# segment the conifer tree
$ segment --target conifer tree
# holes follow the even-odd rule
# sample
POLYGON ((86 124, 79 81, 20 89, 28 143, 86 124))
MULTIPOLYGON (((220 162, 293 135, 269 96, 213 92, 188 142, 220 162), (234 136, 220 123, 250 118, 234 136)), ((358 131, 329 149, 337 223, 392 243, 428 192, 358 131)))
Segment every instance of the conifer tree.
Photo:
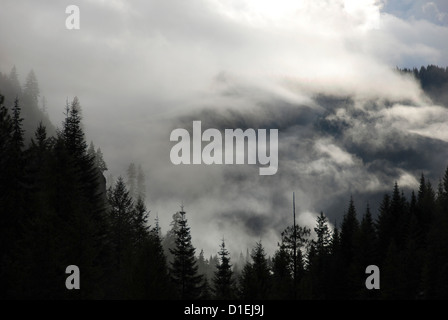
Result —
POLYGON ((328 254, 330 249, 331 239, 331 233, 329 229, 326 216, 325 216, 322 211, 319 216, 317 218, 317 224, 314 230, 317 236, 317 240, 315 241, 314 242, 317 252, 318 255, 322 256, 328 254))
POLYGON ((354 248, 359 227, 359 223, 356 216, 356 210, 354 204, 353 199, 351 196, 348 209, 346 213, 343 218, 343 221, 341 227, 341 232, 340 236, 341 246, 342 253, 347 263, 351 262, 354 256, 355 252, 355 248, 354 248))
POLYGON ((443 187, 444 206, 443 208, 445 211, 446 214, 448 211, 448 166, 445 171, 445 173, 442 181, 443 187))
POLYGON ((168 270, 168 266, 162 245, 159 232, 155 227, 149 231, 149 235, 141 245, 139 245, 132 271, 133 276, 132 279, 133 283, 132 288, 132 298, 136 299, 159 300, 163 300, 172 299, 175 293, 171 281, 168 270))
MULTIPOLYGON (((377 247, 376 234, 374 225, 371 213, 369 204, 367 204, 366 211, 362 218, 359 231, 359 236, 355 245, 355 256, 356 264, 358 268, 359 276, 361 279, 364 275, 364 271, 367 266, 372 265, 378 265, 379 262, 376 249, 377 247)), ((358 297, 365 299, 372 299, 378 297, 378 290, 366 290, 363 286, 358 293, 358 297)))
POLYGON ((350 300, 355 297, 362 284, 361 277, 363 271, 355 259, 356 251, 356 243, 358 242, 359 228, 359 223, 356 216, 356 211, 352 197, 351 196, 348 209, 342 220, 340 239, 341 256, 343 260, 344 267, 340 275, 344 281, 344 286, 340 296, 350 300))
POLYGON ((216 267, 217 269, 214 274, 213 282, 214 294, 215 299, 221 300, 225 300, 234 298, 234 284, 232 268, 230 261, 229 253, 225 246, 225 242, 223 238, 221 245, 219 253, 218 254, 220 258, 220 263, 218 263, 216 267))
POLYGON ((137 246, 143 243, 147 237, 149 232, 150 226, 147 225, 148 221, 149 213, 144 202, 142 198, 138 198, 134 208, 133 221, 135 236, 135 245, 137 246))
POLYGON ((171 227, 166 234, 162 241, 162 243, 169 265, 173 262, 174 258, 173 253, 172 255, 171 251, 176 245, 175 243, 177 238, 176 233, 179 230, 180 226, 180 221, 182 218, 182 216, 178 210, 177 212, 173 214, 171 223, 170 224, 171 227))
POLYGON ((387 194, 385 194, 382 201, 380 205, 378 217, 376 223, 376 229, 378 240, 378 252, 380 261, 383 261, 387 252, 389 246, 393 238, 393 232, 391 212, 390 205, 390 196, 387 194))
POLYGON ((98 147, 96 152, 95 155, 95 161, 96 167, 101 171, 99 172, 103 173, 108 170, 106 163, 104 159, 103 154, 100 147, 98 147))
POLYGON ((284 244, 279 244, 279 249, 276 251, 272 260, 272 292, 271 297, 274 299, 290 299, 294 297, 293 278, 293 271, 291 268, 292 264, 291 260, 294 258, 290 254, 286 249, 284 244))
POLYGON ((390 206, 390 227, 392 234, 392 238, 396 243, 400 250, 403 248, 408 216, 406 212, 407 206, 406 201, 400 193, 399 187, 397 182, 395 182, 393 190, 392 195, 390 206))
POLYGON ((12 109, 13 114, 12 117, 12 127, 13 131, 12 136, 12 152, 19 154, 20 154, 24 146, 24 139, 23 135, 24 135, 23 125, 22 123, 24 119, 21 116, 21 108, 19 105, 19 101, 17 97, 14 102, 14 106, 12 109))
POLYGON ((20 82, 18 78, 18 73, 15 65, 14 65, 9 74, 8 78, 10 81, 12 88, 12 93, 16 95, 16 96, 20 96, 22 90, 21 87, 20 82))
POLYGON ((376 234, 374 225, 369 205, 367 205, 366 210, 361 222, 360 229, 360 234, 358 240, 357 247, 357 255, 361 265, 365 265, 366 266, 377 263, 376 248, 376 234))
POLYGON ((3 182, 2 195, 3 200, 0 205, 4 211, 4 218, 7 226, 4 231, 9 235, 10 239, 6 242, 13 242, 18 236, 20 224, 20 220, 23 219, 27 211, 26 193, 28 187, 26 181, 26 162, 23 151, 24 145, 24 133, 21 114, 21 109, 18 98, 16 98, 12 110, 12 116, 9 117, 8 112, 2 111, 2 115, 3 119, 1 121, 4 126, 2 129, 2 138, 3 142, 2 149, 3 156, 1 173, 3 182))
POLYGON ((122 177, 119 177, 114 187, 109 189, 108 194, 108 202, 110 207, 108 214, 110 223, 111 239, 115 250, 117 254, 117 265, 120 267, 125 251, 129 250, 131 246, 131 240, 135 234, 134 232, 136 223, 135 218, 134 204, 130 196, 122 177))
POLYGON ((180 299, 196 299, 200 298, 202 289, 201 286, 203 280, 203 276, 198 274, 198 268, 195 256, 195 249, 192 244, 191 241, 190 229, 187 223, 187 220, 185 216, 186 212, 182 208, 179 213, 181 217, 179 221, 179 228, 175 232, 176 237, 174 249, 170 249, 171 253, 175 256, 170 268, 170 273, 180 299))
POLYGON ((417 211, 416 209, 418 224, 421 229, 422 237, 423 242, 426 244, 427 237, 432 219, 434 218, 435 210, 435 193, 430 182, 426 180, 422 173, 420 181, 420 184, 417 196, 417 211))
POLYGON ((305 264, 301 250, 306 249, 309 244, 309 238, 311 231, 309 228, 296 225, 294 226, 288 226, 281 234, 281 240, 285 250, 287 251, 291 258, 290 260, 293 279, 298 284, 303 275, 304 271, 304 266, 305 264))
POLYGON ((252 263, 247 263, 243 269, 240 281, 240 295, 241 299, 246 300, 261 299, 261 300, 269 298, 271 289, 271 277, 265 252, 261 242, 258 242, 253 250, 251 255, 252 263))
POLYGON ((88 155, 91 157, 95 157, 95 147, 93 141, 91 141, 87 150, 88 155))
POLYGON ((80 162, 86 157, 87 149, 87 145, 85 140, 85 136, 81 125, 82 121, 81 113, 80 115, 79 111, 80 107, 79 99, 75 97, 70 105, 67 100, 65 118, 63 125, 63 129, 62 133, 67 149, 72 156, 74 156, 77 161, 80 162))
POLYGON ((314 230, 318 239, 311 241, 310 247, 308 251, 308 275, 307 275, 309 284, 308 293, 312 298, 321 299, 327 297, 326 288, 328 281, 329 256, 331 249, 331 242, 332 236, 328 224, 326 216, 321 212, 317 219, 314 230))
POLYGON ((26 79, 25 85, 24 92, 25 97, 36 107, 38 106, 38 100, 40 92, 38 82, 35 74, 33 70, 31 70, 28 75, 26 79))
POLYGON ((132 259, 137 249, 135 245, 136 237, 136 232, 135 228, 136 224, 135 217, 136 215, 134 205, 122 177, 119 177, 115 185, 110 187, 107 194, 109 207, 108 213, 109 229, 109 240, 112 252, 110 271, 113 280, 110 283, 110 296, 107 298, 120 299, 124 298, 128 295, 129 277, 129 268, 131 268, 133 263, 132 259))
POLYGON ((7 256, 10 252, 12 239, 10 224, 11 226, 11 216, 8 210, 8 203, 10 200, 8 195, 9 185, 10 148, 12 133, 12 123, 10 115, 7 108, 3 104, 4 98, 0 93, 0 208, 2 209, 0 212, 0 287, 3 288, 0 298, 7 298, 3 295, 8 291, 7 281, 8 283, 8 278, 5 269, 7 256))
POLYGON ((208 278, 210 266, 209 265, 209 261, 206 260, 204 256, 204 252, 201 248, 197 261, 198 270, 198 274, 200 274, 204 276, 206 278, 208 278))

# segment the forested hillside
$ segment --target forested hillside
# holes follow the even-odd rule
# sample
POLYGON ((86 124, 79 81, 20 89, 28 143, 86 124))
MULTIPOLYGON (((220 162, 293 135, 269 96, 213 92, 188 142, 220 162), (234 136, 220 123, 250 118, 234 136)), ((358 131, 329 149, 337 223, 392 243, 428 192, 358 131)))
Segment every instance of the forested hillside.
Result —
MULTIPOLYGON (((148 225, 149 212, 141 186, 130 185, 121 176, 107 189, 104 175, 108 165, 100 152, 88 147, 80 114, 80 101, 75 97, 64 109, 65 119, 58 130, 54 130, 44 112, 38 108, 38 86, 33 73, 29 75, 24 89, 20 88, 14 68, 9 76, 0 75, 0 295, 4 299, 303 299, 448 299, 448 170, 439 173, 440 181, 430 181, 421 173, 419 188, 407 195, 396 182, 382 199, 378 212, 371 212, 368 204, 365 208, 355 208, 355 199, 346 194, 346 208, 332 208, 345 214, 333 229, 323 211, 317 217, 313 230, 297 224, 292 220, 285 221, 276 252, 270 257, 265 251, 262 239, 253 246, 249 260, 235 269, 224 239, 216 244, 216 257, 205 260, 192 243, 188 211, 183 208, 173 215, 172 228, 163 236, 157 223, 148 225), (365 268, 370 265, 377 265, 381 272, 381 290, 367 290, 365 268), (68 265, 77 265, 81 271, 81 290, 67 290, 65 285, 68 265)), ((435 90, 446 85, 447 70, 429 67, 413 71, 425 90, 435 90)))

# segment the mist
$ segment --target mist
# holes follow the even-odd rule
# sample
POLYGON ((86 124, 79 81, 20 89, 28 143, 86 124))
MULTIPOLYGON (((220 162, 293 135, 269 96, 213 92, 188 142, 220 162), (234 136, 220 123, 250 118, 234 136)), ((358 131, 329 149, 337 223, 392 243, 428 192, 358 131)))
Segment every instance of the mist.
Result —
POLYGON ((429 64, 448 66, 448 9, 442 1, 416 1, 412 7, 405 1, 275 1, 221 0, 109 1, 79 0, 81 30, 66 30, 65 25, 67 1, 19 1, 5 0, 0 13, 0 71, 8 72, 15 64, 23 80, 28 70, 33 69, 38 78, 42 96, 46 97, 50 118, 57 127, 62 122, 65 100, 78 96, 82 106, 87 139, 101 148, 109 169, 105 175, 124 176, 130 162, 141 164, 146 176, 148 208, 151 212, 151 224, 158 215, 163 232, 168 231, 172 216, 184 203, 195 247, 208 255, 216 253, 221 238, 225 237, 230 253, 239 254, 261 240, 271 255, 275 249, 282 230, 292 223, 292 193, 295 192, 298 222, 312 228, 319 212, 323 211, 334 226, 340 222, 352 195, 359 215, 364 213, 367 203, 376 211, 380 197, 391 190, 395 181, 407 192, 418 188, 418 178, 422 172, 435 183, 446 167, 448 155, 448 107, 428 97, 415 79, 397 71, 396 67, 418 67, 429 64), (171 131, 179 127, 190 130, 194 120, 201 120, 203 129, 279 129, 279 169, 274 176, 259 176, 257 165, 172 165, 169 155, 173 143, 169 139, 171 131))

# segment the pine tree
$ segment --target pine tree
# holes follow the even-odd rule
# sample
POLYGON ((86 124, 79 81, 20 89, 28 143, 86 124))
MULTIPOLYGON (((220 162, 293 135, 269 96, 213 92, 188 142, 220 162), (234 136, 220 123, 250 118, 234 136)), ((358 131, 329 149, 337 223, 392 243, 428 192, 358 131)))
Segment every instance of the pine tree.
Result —
POLYGON ((90 157, 95 157, 95 147, 93 141, 91 141, 88 148, 87 152, 90 157))
POLYGON ((203 277, 208 278, 209 262, 205 259, 204 254, 204 252, 201 248, 197 261, 198 270, 198 274, 203 275, 203 277))
POLYGON ((38 82, 35 74, 33 70, 31 70, 28 75, 26 79, 25 85, 24 92, 25 97, 36 107, 38 106, 38 99, 40 92, 38 82))
POLYGON ((136 254, 135 262, 132 269, 133 279, 131 298, 135 299, 158 300, 163 300, 172 299, 175 293, 171 281, 168 270, 168 266, 162 245, 160 235, 157 229, 154 228, 149 231, 149 235, 142 245, 140 245, 136 254))
MULTIPOLYGON (((361 221, 358 240, 355 246, 355 253, 356 251, 355 259, 360 270, 360 272, 365 270, 366 267, 370 265, 378 265, 378 260, 376 252, 377 245, 375 228, 370 210, 369 204, 367 204, 366 211, 361 221)), ((358 296, 365 299, 369 299, 376 298, 378 294, 377 290, 366 290, 363 288, 359 291, 358 296)), ((360 275, 361 278, 364 275, 360 275)))
POLYGON ((41 121, 38 126, 35 133, 35 140, 32 140, 32 144, 33 142, 39 149, 43 149, 43 150, 47 149, 48 145, 47 132, 46 128, 41 121))
POLYGON ((352 197, 351 196, 348 209, 342 220, 340 239, 341 256, 343 260, 344 268, 340 275, 344 281, 344 287, 340 294, 342 298, 351 299, 355 298, 358 291, 362 283, 360 276, 364 270, 359 265, 355 259, 356 249, 356 243, 358 242, 359 228, 359 223, 356 216, 356 211, 352 197))
POLYGON ((21 116, 21 108, 19 105, 19 101, 17 97, 14 102, 14 106, 12 109, 13 114, 12 117, 13 134, 12 135, 12 152, 19 154, 20 154, 24 146, 24 139, 23 135, 24 135, 23 125, 22 123, 24 119, 21 116))
POLYGON ((242 300, 268 299, 270 295, 271 285, 271 280, 270 271, 263 246, 262 246, 261 242, 258 242, 252 252, 251 256, 253 263, 247 263, 243 269, 240 281, 240 296, 242 300))
POLYGON ((12 88, 11 92, 17 96, 20 96, 21 94, 21 87, 20 82, 18 78, 18 73, 15 65, 14 65, 9 74, 8 78, 10 81, 12 88))
POLYGON ((341 293, 344 292, 346 284, 345 271, 346 266, 343 257, 341 249, 341 244, 340 233, 336 223, 332 234, 330 254, 327 265, 327 274, 325 286, 325 298, 330 299, 342 299, 341 293))
POLYGON ((331 242, 332 236, 328 226, 327 217, 321 212, 319 216, 317 217, 316 226, 314 230, 317 236, 317 240, 312 240, 308 252, 308 268, 307 266, 308 274, 308 294, 310 298, 323 299, 327 296, 326 288, 328 280, 329 255, 331 250, 331 242))
POLYGON ((422 293, 425 298, 430 299, 448 299, 448 255, 447 251, 448 243, 448 209, 447 205, 448 183, 448 167, 445 172, 441 185, 441 190, 439 191, 438 208, 435 208, 433 202, 433 194, 430 190, 430 183, 426 184, 427 193, 418 202, 418 206, 421 211, 426 210, 426 213, 431 215, 428 228, 426 245, 424 248, 423 284, 423 288, 422 293))
POLYGON ((313 242, 317 250, 317 255, 322 256, 328 254, 330 249, 331 239, 331 233, 329 229, 326 216, 321 212, 317 219, 317 225, 314 229, 315 232, 317 236, 317 241, 313 242))
POLYGON ((286 299, 290 299, 294 297, 293 278, 293 270, 291 269, 292 263, 293 258, 283 244, 279 244, 279 249, 276 251, 272 260, 272 288, 271 299, 278 299, 282 300, 286 299))
POLYGON ((110 223, 111 237, 117 256, 117 263, 120 267, 120 262, 125 251, 127 251, 131 246, 130 242, 133 237, 136 223, 135 218, 134 204, 127 189, 122 177, 119 177, 114 187, 109 189, 108 194, 108 202, 110 207, 108 214, 110 223))
POLYGON ((356 216, 356 210, 354 205, 353 198, 350 198, 349 207, 346 213, 343 218, 343 221, 341 227, 341 233, 340 237, 342 253, 347 263, 351 263, 355 253, 355 249, 354 247, 357 239, 356 238, 359 228, 359 223, 356 216))
POLYGON ((67 149, 71 155, 73 155, 78 162, 82 161, 86 155, 87 151, 87 145, 85 140, 85 136, 82 127, 82 118, 79 112, 80 108, 79 98, 75 97, 71 104, 66 103, 66 117, 63 123, 63 129, 62 133, 67 149))
POLYGON ((119 177, 115 185, 109 188, 107 196, 109 205, 108 215, 109 227, 109 239, 112 251, 112 262, 110 267, 111 271, 112 279, 109 290, 110 294, 109 298, 119 299, 126 298, 129 294, 129 269, 133 263, 132 259, 135 254, 137 247, 135 246, 136 232, 135 227, 136 225, 134 204, 130 196, 122 177, 119 177))
POLYGON ((171 228, 168 231, 163 239, 162 243, 167 260, 170 265, 173 262, 174 258, 173 253, 172 255, 171 250, 175 248, 176 244, 176 240, 177 236, 176 233, 180 228, 180 222, 182 218, 182 216, 178 210, 172 217, 172 220, 170 224, 171 228))
POLYGON ((229 253, 225 246, 225 242, 223 238, 221 245, 219 253, 218 254, 220 258, 220 263, 216 265, 217 270, 215 271, 213 280, 214 294, 215 299, 221 300, 234 299, 234 284, 232 268, 230 261, 229 253))
POLYGON ((387 252, 389 246, 393 238, 393 234, 394 230, 393 230, 391 214, 390 203, 390 196, 387 194, 385 194, 379 208, 379 214, 376 223, 376 227, 378 238, 378 252, 380 261, 383 261, 387 252))
POLYGON ((99 172, 103 173, 108 170, 106 163, 104 159, 103 154, 100 147, 98 147, 96 152, 95 155, 95 161, 96 167, 101 171, 99 172))
POLYGON ((392 232, 392 238, 400 250, 404 247, 404 240, 407 223, 408 216, 406 213, 406 208, 407 206, 406 201, 400 193, 399 187, 397 182, 395 182, 392 194, 392 197, 390 207, 390 228, 392 232))
POLYGON ((423 242, 426 243, 427 234, 428 234, 431 222, 434 217, 436 207, 435 204, 435 193, 430 182, 426 180, 422 173, 420 181, 420 184, 417 196, 417 211, 416 209, 418 224, 421 229, 422 237, 423 242))
POLYGON ((377 263, 376 248, 376 234, 374 225, 369 205, 367 205, 366 210, 361 222, 360 229, 360 234, 358 244, 357 243, 358 249, 358 259, 360 260, 360 264, 366 266, 377 263))
POLYGON ((134 208, 133 221, 135 236, 135 245, 138 246, 144 242, 148 236, 148 231, 149 233, 150 226, 147 225, 148 221, 149 213, 144 202, 142 198, 138 198, 134 208))
POLYGON ((2 131, 3 138, 5 141, 3 153, 4 158, 2 162, 4 172, 1 172, 5 185, 2 191, 5 202, 2 204, 2 208, 7 215, 6 220, 9 226, 6 232, 11 233, 12 239, 17 239, 19 230, 20 220, 23 219, 27 211, 26 206, 26 192, 28 192, 28 185, 26 181, 26 162, 23 150, 24 146, 24 133, 21 114, 21 110, 18 98, 16 98, 12 110, 12 117, 10 118, 5 113, 4 123, 5 127, 2 131))
POLYGON ((201 295, 201 284, 203 280, 201 275, 198 274, 198 268, 194 254, 195 254, 195 249, 191 242, 190 228, 188 227, 187 220, 185 216, 186 212, 182 209, 179 213, 181 217, 179 221, 179 228, 175 232, 176 237, 175 242, 175 248, 170 250, 174 256, 174 260, 171 264, 170 271, 171 276, 178 293, 179 299, 198 299, 201 295))
POLYGON ((442 183, 443 185, 443 209, 446 215, 447 214, 448 216, 448 166, 445 171, 445 172, 442 183))
POLYGON ((6 271, 6 261, 10 253, 13 235, 11 228, 12 218, 8 208, 10 200, 9 195, 9 184, 10 180, 9 176, 10 156, 10 149, 12 133, 12 121, 7 108, 3 105, 4 97, 0 94, 0 208, 2 209, 0 212, 0 286, 2 289, 0 294, 0 298, 8 298, 5 295, 9 288, 8 288, 7 284, 9 280, 6 271))
POLYGON ((311 229, 297 225, 294 226, 288 226, 281 234, 281 240, 285 250, 286 250, 291 257, 291 265, 290 267, 293 272, 293 278, 296 283, 299 283, 304 271, 304 265, 305 263, 302 254, 302 250, 306 248, 309 244, 309 238, 311 231, 311 229))

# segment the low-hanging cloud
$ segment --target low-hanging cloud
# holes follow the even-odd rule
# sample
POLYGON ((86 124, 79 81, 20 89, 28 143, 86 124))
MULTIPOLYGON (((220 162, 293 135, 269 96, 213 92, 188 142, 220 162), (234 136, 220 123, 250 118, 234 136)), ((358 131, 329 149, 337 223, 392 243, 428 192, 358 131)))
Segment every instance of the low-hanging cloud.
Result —
POLYGON ((434 179, 446 165, 448 135, 446 107, 430 101, 413 77, 396 72, 395 66, 411 67, 429 64, 448 65, 448 29, 446 22, 446 9, 441 1, 417 1, 419 6, 407 7, 387 1, 369 0, 306 1, 192 0, 113 1, 85 0, 77 1, 81 14, 81 30, 65 30, 65 8, 70 1, 19 1, 5 0, 0 13, 0 70, 5 73, 15 64, 22 74, 32 68, 36 73, 51 116, 56 124, 60 123, 66 98, 78 95, 82 104, 88 138, 102 149, 111 173, 116 176, 124 173, 129 162, 142 163, 148 180, 148 207, 159 216, 163 231, 167 230, 172 215, 183 200, 191 224, 194 245, 214 254, 222 237, 228 239, 228 248, 237 254, 261 239, 273 251, 282 229, 291 224, 292 192, 296 194, 297 210, 301 223, 312 226, 317 212, 324 211, 333 223, 340 223, 350 195, 354 195, 359 214, 363 213, 368 198, 374 210, 378 196, 391 189, 394 180, 407 189, 416 188, 415 176, 423 172, 434 179), (255 165, 175 166, 169 160, 170 143, 169 134, 174 128, 191 128, 193 120, 201 120, 204 128, 230 129, 241 128, 279 129, 279 171, 273 176, 261 178, 255 165))

